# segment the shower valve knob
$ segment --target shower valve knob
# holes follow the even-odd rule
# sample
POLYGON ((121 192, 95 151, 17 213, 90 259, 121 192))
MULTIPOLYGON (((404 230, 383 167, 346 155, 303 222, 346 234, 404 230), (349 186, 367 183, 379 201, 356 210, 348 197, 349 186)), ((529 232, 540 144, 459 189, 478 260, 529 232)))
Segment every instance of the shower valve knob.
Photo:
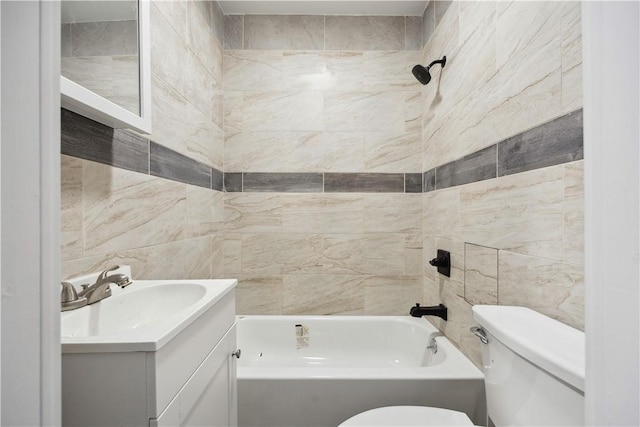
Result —
POLYGON ((235 358, 240 359, 241 355, 241 349, 238 349, 232 353, 232 357, 237 357, 235 358))

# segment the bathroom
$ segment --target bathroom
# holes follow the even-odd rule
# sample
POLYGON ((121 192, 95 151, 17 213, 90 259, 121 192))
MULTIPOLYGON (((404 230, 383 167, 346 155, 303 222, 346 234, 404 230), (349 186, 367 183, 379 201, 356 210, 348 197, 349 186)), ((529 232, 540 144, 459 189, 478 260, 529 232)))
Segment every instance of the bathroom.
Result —
MULTIPOLYGON (((597 337, 616 324, 597 326, 595 313, 616 307, 594 307, 603 290, 587 289, 603 273, 585 270, 584 168, 589 159, 583 148, 583 110, 589 95, 583 91, 583 4, 571 2, 407 2, 416 9, 396 16, 382 7, 368 12, 346 7, 342 12, 306 9, 296 2, 287 2, 287 11, 247 9, 249 2, 150 2, 151 134, 139 135, 126 131, 109 132, 74 113, 62 111, 60 173, 60 265, 50 267, 62 278, 100 271, 116 264, 131 265, 135 279, 186 279, 237 278, 236 311, 238 315, 406 315, 413 304, 446 304, 450 318, 432 322, 469 358, 480 367, 480 344, 470 332, 472 304, 525 305, 597 337), (410 72, 413 65, 429 63, 446 55, 446 65, 431 68, 432 81, 423 87, 410 72), (439 248, 451 252, 451 277, 440 276, 428 263, 439 248), (96 139, 90 144, 86 132, 96 139)), ((12 365, 4 366, 7 321, 5 275, 10 273, 3 264, 3 378, 12 365)), ((594 248, 589 259, 621 260, 594 248)), ((3 149, 3 224, 5 201, 5 154, 3 149)), ((638 281, 622 275, 619 283, 638 281)), ((619 291, 637 297, 637 289, 619 291)), ((593 349, 594 360, 605 356, 593 349)), ((615 302, 633 304, 630 297, 615 302)), ((592 209, 607 208, 592 202, 592 209)), ((625 313, 638 313, 636 305, 625 313)))

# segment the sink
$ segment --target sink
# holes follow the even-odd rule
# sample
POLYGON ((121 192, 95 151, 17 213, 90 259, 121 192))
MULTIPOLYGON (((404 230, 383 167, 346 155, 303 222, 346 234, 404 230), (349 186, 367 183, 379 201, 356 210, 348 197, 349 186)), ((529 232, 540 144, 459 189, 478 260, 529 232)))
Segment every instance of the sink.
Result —
POLYGON ((238 282, 230 280, 200 280, 166 281, 135 280, 133 284, 123 289, 112 284, 112 296, 97 303, 74 310, 61 313, 61 340, 63 353, 142 351, 157 351, 172 338, 194 321, 203 313, 233 289, 238 282))

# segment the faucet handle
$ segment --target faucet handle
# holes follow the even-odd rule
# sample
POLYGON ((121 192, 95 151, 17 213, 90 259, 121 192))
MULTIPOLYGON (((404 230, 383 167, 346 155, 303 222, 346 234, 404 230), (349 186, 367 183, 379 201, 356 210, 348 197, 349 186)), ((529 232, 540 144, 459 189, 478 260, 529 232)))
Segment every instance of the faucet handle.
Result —
POLYGON ((120 267, 119 265, 115 265, 101 272, 96 281, 96 284, 99 283, 104 280, 109 272, 119 269, 120 267))
POLYGON ((75 301, 79 298, 78 297, 76 290, 72 284, 68 282, 61 282, 62 287, 61 298, 61 302, 64 303, 75 301))

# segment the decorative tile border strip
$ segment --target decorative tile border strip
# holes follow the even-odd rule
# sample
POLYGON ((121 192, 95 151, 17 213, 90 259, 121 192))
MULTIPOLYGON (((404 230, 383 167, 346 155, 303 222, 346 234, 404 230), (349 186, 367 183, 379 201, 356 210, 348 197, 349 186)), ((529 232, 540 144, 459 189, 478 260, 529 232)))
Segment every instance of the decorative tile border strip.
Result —
POLYGON ((335 193, 340 192, 385 193, 418 193, 438 190, 583 159, 583 110, 573 112, 465 156, 422 173, 288 173, 224 172, 128 131, 114 129, 63 109, 62 114, 62 154, 102 163, 108 165, 219 191, 234 192, 256 192, 335 193))
POLYGON ((115 167, 219 191, 223 191, 223 172, 215 168, 172 150, 127 130, 114 129, 62 108, 61 115, 61 150, 62 154, 96 162, 115 167))
POLYGON ((427 192, 504 176, 575 161, 583 159, 584 154, 583 145, 583 113, 581 109, 555 119, 449 163, 434 168, 423 173, 423 191, 427 192))

